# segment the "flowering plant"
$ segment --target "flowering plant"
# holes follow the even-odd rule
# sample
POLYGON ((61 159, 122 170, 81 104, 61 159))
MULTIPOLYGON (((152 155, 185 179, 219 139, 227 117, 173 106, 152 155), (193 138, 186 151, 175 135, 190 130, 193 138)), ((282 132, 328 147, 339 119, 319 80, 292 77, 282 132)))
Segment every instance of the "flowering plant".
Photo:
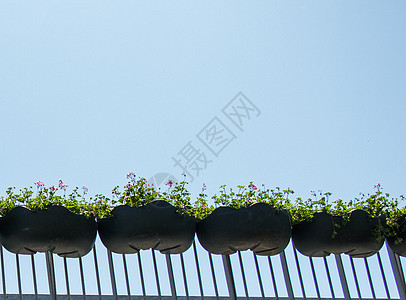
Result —
POLYGON ((191 207, 192 207, 190 200, 190 193, 186 188, 187 182, 184 181, 177 183, 172 180, 168 180, 166 184, 169 188, 163 192, 159 189, 157 190, 153 185, 148 183, 146 179, 142 177, 138 177, 132 172, 127 174, 128 183, 124 187, 122 192, 119 191, 119 186, 115 187, 112 192, 113 196, 113 204, 118 203, 125 205, 136 207, 144 206, 155 200, 163 200, 168 202, 174 206, 179 208, 179 213, 192 215, 191 207))
MULTIPOLYGON (((190 192, 185 188, 188 183, 184 180, 178 183, 171 180, 167 181, 166 185, 168 186, 168 190, 160 194, 160 199, 164 200, 170 203, 174 206, 179 208, 180 213, 189 215, 193 215, 193 211, 191 201, 190 192)), ((186 173, 182 175, 186 178, 186 173)))
POLYGON ((140 176, 137 180, 137 176, 132 172, 127 174, 128 183, 124 187, 124 189, 121 193, 119 190, 119 185, 112 189, 113 200, 113 204, 118 203, 125 205, 136 207, 142 206, 147 204, 157 199, 159 192, 156 191, 153 186, 149 184, 145 178, 141 177, 140 176))
POLYGON ((207 196, 206 192, 207 188, 206 184, 203 183, 202 189, 201 192, 197 198, 192 208, 194 217, 201 220, 208 216, 214 209, 214 207, 208 204, 207 196))
POLYGON ((63 206, 73 213, 82 214, 88 217, 95 217, 107 208, 100 209, 92 203, 85 201, 85 196, 87 192, 87 188, 83 186, 83 194, 80 194, 77 186, 70 194, 66 195, 68 185, 64 183, 60 179, 58 187, 53 186, 45 187, 45 184, 40 181, 35 182, 36 190, 36 194, 34 195, 33 187, 20 189, 17 193, 15 187, 8 188, 6 192, 7 196, 5 197, 0 197, 0 215, 5 216, 13 208, 17 206, 23 206, 34 211, 43 210, 53 205, 58 205, 63 206), (57 195, 58 190, 63 190, 63 195, 57 195))
POLYGON ((248 186, 239 185, 236 193, 231 187, 228 192, 225 185, 220 186, 219 195, 211 196, 214 201, 215 205, 229 206, 235 208, 243 208, 259 202, 266 203, 274 207, 279 209, 288 208, 291 206, 289 198, 289 195, 294 193, 291 189, 281 190, 278 186, 274 189, 266 189, 264 185, 262 185, 263 189, 259 189, 253 182, 250 182, 248 186))
MULTIPOLYGON (((314 198, 314 200, 310 198, 304 201, 300 198, 297 198, 296 203, 291 208, 292 224, 298 224, 306 221, 311 221, 315 213, 320 212, 326 212, 333 216, 337 216, 342 218, 342 223, 339 224, 333 221, 334 230, 333 233, 333 238, 338 234, 338 230, 350 220, 351 212, 354 210, 358 209, 366 211, 371 217, 381 219, 383 215, 385 215, 389 208, 388 194, 384 195, 381 191, 381 184, 375 185, 376 193, 366 195, 360 192, 361 197, 345 202, 340 198, 330 203, 328 198, 333 194, 329 192, 323 193, 319 189, 318 193, 310 191, 314 198)), ((375 229, 373 234, 379 239, 384 238, 382 237, 383 223, 375 229)))

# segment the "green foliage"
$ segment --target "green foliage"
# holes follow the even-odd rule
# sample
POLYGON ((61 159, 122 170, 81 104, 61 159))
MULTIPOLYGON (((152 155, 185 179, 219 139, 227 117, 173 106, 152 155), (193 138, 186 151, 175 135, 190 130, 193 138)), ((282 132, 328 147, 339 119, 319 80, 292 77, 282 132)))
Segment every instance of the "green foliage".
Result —
POLYGON ((113 200, 113 204, 117 203, 134 207, 138 207, 143 206, 157 199, 160 191, 156 191, 153 186, 149 184, 145 178, 141 177, 137 179, 134 173, 130 173, 126 176, 129 180, 127 184, 122 192, 119 191, 119 186, 117 186, 112 190, 113 200))
POLYGON ((281 190, 278 186, 274 189, 265 189, 264 184, 262 190, 257 187, 252 181, 247 187, 241 185, 237 186, 238 189, 236 193, 231 187, 227 192, 225 184, 220 187, 219 195, 212 196, 212 199, 216 205, 227 206, 232 207, 237 209, 247 207, 259 202, 266 203, 274 207, 279 209, 286 208, 290 207, 289 195, 294 193, 291 189, 281 190))
MULTIPOLYGON (((178 212, 182 214, 187 214, 185 215, 193 216, 193 209, 192 205, 190 201, 190 192, 185 188, 188 183, 184 180, 178 183, 170 180, 165 184, 169 186, 167 191, 163 192, 160 196, 160 199, 168 202, 174 206, 178 208, 178 212)), ((185 174, 182 176, 187 176, 185 174)))
POLYGON ((197 198, 192 208, 192 210, 191 214, 197 219, 201 220, 207 217, 215 208, 211 205, 208 204, 207 195, 205 192, 206 190, 206 186, 207 185, 203 184, 202 190, 198 197, 197 198))
MULTIPOLYGON (((331 193, 315 192, 311 192, 313 198, 304 199, 297 197, 293 204, 289 198, 294 192, 290 188, 281 190, 278 186, 273 189, 268 189, 263 185, 259 189, 252 181, 246 186, 241 185, 234 189, 228 188, 224 185, 220 186, 219 192, 210 198, 206 193, 206 188, 204 184, 201 192, 192 205, 190 193, 187 188, 188 183, 184 180, 178 183, 170 180, 166 183, 168 187, 166 191, 157 190, 142 177, 136 178, 135 173, 130 173, 126 176, 129 180, 121 192, 117 185, 113 190, 111 199, 101 194, 97 194, 88 200, 84 199, 88 189, 84 187, 82 194, 77 187, 69 194, 67 194, 67 187, 60 179, 58 188, 53 186, 46 188, 42 182, 36 182, 36 191, 31 187, 18 190, 14 187, 7 188, 5 196, 0 196, 0 216, 4 216, 13 208, 17 206, 23 206, 35 211, 45 209, 52 205, 60 205, 65 207, 73 213, 82 214, 88 217, 102 218, 111 216, 111 212, 115 205, 121 204, 138 207, 148 204, 155 200, 164 200, 178 208, 179 213, 189 215, 199 219, 205 219, 217 206, 228 206, 238 209, 247 207, 256 203, 266 203, 278 209, 285 209, 289 210, 293 224, 298 224, 302 222, 311 220, 316 212, 324 211, 334 216, 342 217, 342 224, 348 223, 352 210, 361 209, 369 213, 371 217, 380 219, 383 227, 376 228, 376 235, 381 236, 383 229, 387 237, 395 238, 395 244, 403 241, 401 234, 406 232, 406 207, 399 205, 399 199, 391 198, 388 193, 383 193, 380 184, 375 185, 375 192, 367 195, 363 194, 358 198, 346 202, 340 199, 330 202, 331 193)), ((334 223, 334 237, 342 225, 334 223)), ((400 200, 405 200, 405 196, 401 195, 400 200)))
POLYGON ((148 204, 155 200, 163 200, 168 202, 178 208, 178 213, 189 215, 193 215, 193 210, 191 202, 190 193, 186 188, 187 182, 184 180, 179 183, 169 180, 166 184, 168 187, 167 191, 162 192, 154 188, 153 185, 149 184, 145 178, 141 177, 137 179, 135 174, 132 172, 126 175, 129 180, 128 184, 124 188, 123 192, 120 192, 118 185, 112 190, 113 198, 118 198, 113 200, 113 204, 117 203, 134 207, 140 207, 148 204))
POLYGON ((77 186, 70 194, 66 195, 66 189, 67 185, 62 184, 62 188, 51 187, 47 188, 42 185, 37 186, 37 191, 35 196, 34 194, 33 187, 20 189, 17 193, 15 187, 8 188, 6 192, 6 197, 0 197, 0 215, 5 216, 13 208, 17 206, 23 206, 33 211, 43 210, 53 205, 59 205, 65 207, 70 211, 77 214, 82 214, 88 217, 100 217, 109 214, 111 211, 111 207, 106 201, 103 206, 99 201, 101 197, 96 197, 94 201, 92 199, 88 202, 84 199, 85 191, 81 195, 78 191, 79 189, 77 186), (65 194, 61 195, 57 194, 58 190, 63 190, 65 194))
MULTIPOLYGON (((385 235, 389 237, 394 238, 395 244, 399 244, 404 241, 401 236, 406 230, 406 207, 399 207, 399 203, 397 198, 393 198, 387 201, 387 208, 384 214, 386 222, 385 231, 385 235)), ((403 202, 405 198, 402 194, 400 198, 403 202)))

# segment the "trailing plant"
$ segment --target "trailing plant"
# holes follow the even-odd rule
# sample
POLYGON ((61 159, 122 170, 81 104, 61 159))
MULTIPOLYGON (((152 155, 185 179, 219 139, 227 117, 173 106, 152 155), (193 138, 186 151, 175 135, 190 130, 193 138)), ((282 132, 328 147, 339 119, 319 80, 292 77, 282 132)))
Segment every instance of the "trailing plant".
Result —
POLYGON ((201 192, 197 198, 193 206, 192 211, 192 215, 197 219, 201 220, 207 217, 215 208, 214 206, 208 204, 208 198, 207 200, 208 194, 207 196, 206 191, 207 189, 206 184, 203 184, 203 186, 201 192))
POLYGON ((330 212, 331 206, 333 205, 328 203, 328 199, 331 194, 330 192, 324 193, 319 190, 317 195, 315 191, 311 191, 312 196, 313 194, 314 200, 310 198, 304 200, 299 197, 296 199, 295 203, 290 206, 290 211, 292 219, 292 223, 293 225, 301 223, 305 221, 309 221, 313 219, 315 213, 321 211, 330 212), (320 196, 320 199, 317 197, 320 196))
POLYGON ((181 214, 185 214, 192 215, 192 207, 190 199, 190 193, 186 188, 187 183, 185 180, 179 183, 169 180, 165 183, 168 187, 166 191, 162 192, 159 188, 158 191, 153 185, 148 183, 146 179, 142 177, 138 177, 132 172, 127 174, 128 183, 124 187, 122 193, 119 189, 119 185, 112 189, 113 200, 112 203, 115 204, 117 203, 134 207, 139 207, 144 206, 156 200, 164 200, 178 208, 181 214))
MULTIPOLYGON (((329 198, 332 194, 329 192, 323 193, 319 189, 318 193, 310 191, 314 198, 314 200, 310 198, 304 201, 300 198, 297 198, 295 205, 292 206, 291 211, 293 224, 298 224, 305 221, 311 221, 315 213, 320 212, 326 212, 333 216, 341 217, 342 222, 338 223, 333 219, 333 238, 337 235, 340 228, 349 222, 352 211, 358 209, 366 211, 372 218, 378 218, 381 220, 384 215, 390 210, 388 198, 390 194, 383 194, 381 191, 381 184, 375 185, 376 193, 366 195, 360 192, 361 197, 346 202, 339 198, 331 203, 329 202, 329 198)), ((379 240, 384 238, 382 234, 383 230, 383 223, 374 229, 374 235, 379 240)))
POLYGON ((111 210, 107 204, 103 206, 93 201, 88 202, 84 199, 87 192, 87 188, 83 186, 83 193, 79 194, 79 189, 77 186, 70 194, 66 195, 68 185, 64 184, 60 179, 58 187, 53 186, 47 187, 40 181, 35 182, 36 190, 35 194, 32 186, 28 188, 22 188, 17 193, 15 187, 8 188, 6 192, 7 197, 0 197, 0 215, 4 216, 17 206, 22 206, 34 211, 44 210, 53 205, 59 205, 65 207, 70 211, 77 214, 82 214, 88 217, 98 217, 103 214, 108 214, 111 210), (59 195, 57 191, 63 191, 63 195, 59 195))
POLYGON ((207 195, 205 192, 207 186, 203 185, 202 191, 197 198, 194 207, 194 214, 197 219, 202 219, 209 215, 217 206, 226 206, 238 209, 248 207, 256 203, 266 203, 277 209, 289 209, 292 205, 289 199, 289 195, 294 193, 291 189, 281 190, 278 186, 274 189, 266 189, 263 184, 261 190, 251 181, 247 186, 239 185, 236 191, 232 188, 226 189, 226 185, 220 186, 219 193, 212 196, 211 199, 214 203, 214 206, 208 204, 207 195))
POLYGON ((124 187, 121 193, 118 186, 114 187, 112 191, 113 201, 112 199, 113 204, 119 203, 123 205, 126 205, 134 207, 138 207, 143 206, 157 199, 159 194, 159 192, 155 190, 153 186, 149 184, 146 179, 142 177, 138 177, 132 172, 127 174, 128 183, 124 187))
POLYGON ((183 174, 184 180, 178 183, 172 180, 168 180, 166 184, 168 187, 167 191, 160 194, 160 199, 166 201, 170 203, 174 206, 178 208, 178 212, 182 214, 187 214, 185 215, 194 216, 194 211, 191 202, 190 192, 186 188, 187 183, 185 179, 187 174, 183 174))
MULTIPOLYGON (((399 207, 399 202, 397 198, 393 198, 387 201, 387 208, 384 214, 385 218, 385 235, 393 239, 395 244, 398 245, 404 241, 403 235, 405 234, 406 230, 406 224, 405 220, 406 216, 406 206, 399 207)), ((404 201, 406 198, 402 195, 399 196, 400 200, 404 201)))

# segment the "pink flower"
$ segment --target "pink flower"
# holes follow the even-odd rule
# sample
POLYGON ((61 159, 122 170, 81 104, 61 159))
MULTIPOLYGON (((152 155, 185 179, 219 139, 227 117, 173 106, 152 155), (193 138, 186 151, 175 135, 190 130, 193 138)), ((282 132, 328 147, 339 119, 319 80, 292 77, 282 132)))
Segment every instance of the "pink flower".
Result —
POLYGON ((83 186, 82 189, 83 189, 83 193, 86 194, 87 194, 88 190, 89 189, 85 186, 83 186))
POLYGON ((168 180, 166 184, 167 185, 172 186, 174 183, 174 181, 172 180, 168 180))
POLYGON ((381 184, 379 183, 375 185, 374 184, 374 188, 378 188, 378 190, 381 186, 381 184))
POLYGON ((250 184, 250 188, 254 190, 258 190, 258 187, 255 185, 254 184, 250 184))
POLYGON ((50 190, 55 192, 56 190, 57 192, 57 188, 54 186, 49 187, 50 190))
POLYGON ((64 189, 65 189, 69 186, 66 184, 64 184, 62 180, 59 180, 59 188, 64 189))
POLYGON ((38 187, 43 187, 44 185, 45 184, 40 181, 38 181, 33 183, 38 187))

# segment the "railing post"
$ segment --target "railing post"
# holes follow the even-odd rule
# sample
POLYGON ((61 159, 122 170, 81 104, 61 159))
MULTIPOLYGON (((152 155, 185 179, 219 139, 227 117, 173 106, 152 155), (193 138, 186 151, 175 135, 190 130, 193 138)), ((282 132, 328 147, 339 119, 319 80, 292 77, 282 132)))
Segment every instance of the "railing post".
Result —
POLYGON ((115 277, 114 267, 113 262, 112 252, 109 250, 107 250, 107 254, 109 267, 111 283, 112 289, 113 299, 117 300, 118 299, 117 288, 115 277))
POLYGON ((233 276, 231 263, 230 256, 228 255, 222 255, 222 258, 225 272, 227 284, 229 292, 229 298, 235 300, 237 299, 236 293, 235 284, 233 276))
POLYGON ((175 283, 173 269, 170 254, 166 254, 166 261, 168 273, 170 286, 171 290, 171 294, 173 299, 177 299, 177 296, 175 283))
POLYGON ((345 299, 350 299, 350 295, 347 280, 345 274, 341 257, 341 255, 337 254, 335 254, 335 258, 339 274, 339 276, 345 299))
POLYGON ((284 251, 280 253, 280 258, 284 277, 289 299, 292 300, 294 299, 294 297, 291 280, 289 274, 285 252, 286 251, 284 251))
POLYGON ((386 245, 392 269, 395 279, 399 295, 401 300, 405 300, 406 298, 406 288, 403 271, 401 273, 402 268, 401 267, 399 258, 392 250, 386 242, 386 245))
POLYGON ((56 289, 55 274, 53 258, 53 255, 51 251, 47 251, 45 255, 46 257, 46 262, 48 277, 49 289, 50 295, 52 300, 56 300, 56 289))

